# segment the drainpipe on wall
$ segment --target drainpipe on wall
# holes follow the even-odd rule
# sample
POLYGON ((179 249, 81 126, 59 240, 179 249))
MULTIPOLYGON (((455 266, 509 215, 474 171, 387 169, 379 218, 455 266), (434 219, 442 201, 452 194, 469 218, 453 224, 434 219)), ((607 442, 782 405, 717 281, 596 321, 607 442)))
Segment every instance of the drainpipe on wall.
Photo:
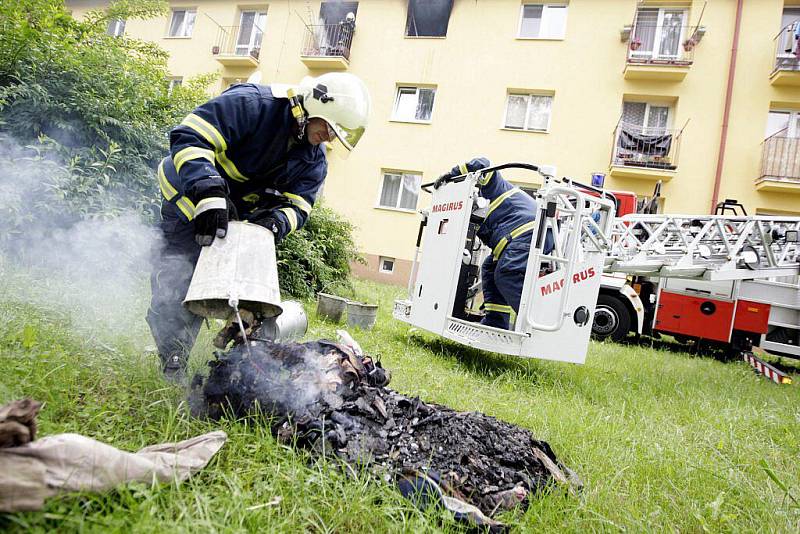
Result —
POLYGON ((724 112, 721 132, 721 136, 716 169, 712 200, 710 211, 713 215, 718 200, 726 146, 728 126, 735 73, 740 31, 743 0, 737 0, 736 16, 735 25, 728 76, 724 112))

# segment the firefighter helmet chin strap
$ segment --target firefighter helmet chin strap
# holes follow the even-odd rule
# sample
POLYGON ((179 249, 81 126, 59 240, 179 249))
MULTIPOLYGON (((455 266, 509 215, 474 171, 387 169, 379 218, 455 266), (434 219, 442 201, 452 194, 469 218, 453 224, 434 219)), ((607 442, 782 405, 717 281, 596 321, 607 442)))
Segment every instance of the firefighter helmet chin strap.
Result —
POLYGON ((307 113, 302 106, 300 98, 291 87, 287 92, 287 96, 289 100, 291 112, 297 123, 298 127, 297 139, 302 140, 305 134, 305 129, 307 125, 308 121, 307 113))

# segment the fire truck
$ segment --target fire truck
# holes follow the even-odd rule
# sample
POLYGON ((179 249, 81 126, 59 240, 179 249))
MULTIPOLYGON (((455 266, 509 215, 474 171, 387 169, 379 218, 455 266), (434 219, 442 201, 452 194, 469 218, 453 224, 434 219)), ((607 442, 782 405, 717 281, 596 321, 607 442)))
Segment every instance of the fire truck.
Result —
POLYGON ((436 188, 432 182, 421 187, 432 195, 432 208, 423 210, 406 298, 395 300, 394 318, 470 347, 522 357, 584 363, 591 335, 619 339, 630 331, 641 333, 667 332, 681 339, 721 339, 723 330, 728 331, 724 342, 739 341, 791 354, 791 335, 797 336, 798 288, 781 280, 798 275, 800 256, 800 217, 685 216, 635 213, 636 197, 629 193, 615 193, 566 179, 559 180, 539 166, 523 163, 507 163, 449 179, 436 188), (520 304, 510 330, 481 325, 480 265, 490 252, 475 236, 488 207, 476 188, 483 174, 507 168, 541 174, 543 186, 533 193, 538 209, 520 304), (761 286, 776 288, 767 301, 758 295, 761 286), (555 246, 545 253, 545 237, 549 234, 555 246))
MULTIPOLYGON (((755 346, 777 355, 800 359, 800 278, 796 265, 800 219, 794 217, 748 216, 743 206, 734 200, 726 200, 719 204, 713 216, 681 215, 621 212, 615 221, 612 233, 613 246, 605 267, 593 323, 593 337, 620 340, 630 332, 647 335, 669 334, 680 342, 701 343, 720 347, 730 354, 746 352, 755 346)), ((635 204, 633 193, 616 192, 617 197, 628 201, 617 203, 623 211, 635 204)))

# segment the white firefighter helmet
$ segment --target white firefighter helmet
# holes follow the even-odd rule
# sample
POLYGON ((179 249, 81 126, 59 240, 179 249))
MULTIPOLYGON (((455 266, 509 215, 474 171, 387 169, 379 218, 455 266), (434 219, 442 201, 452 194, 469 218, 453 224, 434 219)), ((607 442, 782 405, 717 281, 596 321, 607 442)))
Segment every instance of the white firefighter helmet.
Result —
POLYGON ((303 107, 307 113, 308 119, 321 118, 329 124, 342 144, 349 150, 353 149, 359 141, 366 128, 370 109, 370 97, 366 86, 361 79, 351 73, 328 73, 315 77, 305 77, 300 83, 299 92, 303 97, 303 107))

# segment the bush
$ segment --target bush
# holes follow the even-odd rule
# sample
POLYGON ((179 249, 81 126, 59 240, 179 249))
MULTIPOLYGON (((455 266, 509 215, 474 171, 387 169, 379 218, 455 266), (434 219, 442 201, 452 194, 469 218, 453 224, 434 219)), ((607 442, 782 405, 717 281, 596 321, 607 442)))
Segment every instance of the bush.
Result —
POLYGON ((302 229, 287 236, 278 249, 278 267, 281 290, 296 297, 304 298, 313 297, 318 291, 334 291, 338 289, 351 289, 349 279, 351 261, 363 261, 357 251, 353 236, 353 225, 331 209, 323 205, 318 205, 312 212, 306 224, 302 229))

